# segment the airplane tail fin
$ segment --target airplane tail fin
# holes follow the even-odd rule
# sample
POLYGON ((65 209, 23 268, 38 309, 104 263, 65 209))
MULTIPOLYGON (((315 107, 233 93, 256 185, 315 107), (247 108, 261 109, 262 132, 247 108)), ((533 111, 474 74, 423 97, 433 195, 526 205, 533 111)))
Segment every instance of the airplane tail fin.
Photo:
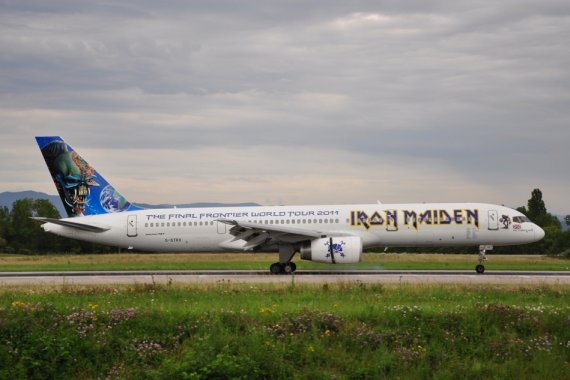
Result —
POLYGON ((55 185, 69 217, 102 214, 142 209, 130 203, 71 147, 61 137, 53 136, 35 137, 47 165, 55 185))

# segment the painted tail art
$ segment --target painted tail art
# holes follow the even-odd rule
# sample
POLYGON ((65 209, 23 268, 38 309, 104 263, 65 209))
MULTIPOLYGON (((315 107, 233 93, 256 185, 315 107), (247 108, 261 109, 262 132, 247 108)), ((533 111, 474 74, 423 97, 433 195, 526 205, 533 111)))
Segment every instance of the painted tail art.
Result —
POLYGON ((47 137, 35 137, 47 165, 58 192, 69 217, 110 213, 134 210, 140 210, 141 208, 129 202, 92 167, 60 137, 54 136, 47 137))

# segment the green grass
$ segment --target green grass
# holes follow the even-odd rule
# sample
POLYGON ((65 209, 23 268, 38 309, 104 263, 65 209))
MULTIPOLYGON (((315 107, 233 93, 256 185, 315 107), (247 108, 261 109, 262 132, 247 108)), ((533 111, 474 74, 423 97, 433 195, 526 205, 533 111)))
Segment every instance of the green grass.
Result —
POLYGON ((123 379, 276 378, 322 379, 425 378, 486 378, 565 379, 570 372, 570 286, 556 285, 528 286, 412 285, 349 284, 301 285, 237 285, 221 283, 214 285, 157 285, 111 286, 5 287, 0 289, 0 378, 119 378, 123 379))
MULTIPOLYGON (((146 270, 223 269, 267 270, 270 264, 277 260, 277 255, 264 253, 210 254, 130 254, 87 255, 59 255, 41 256, 19 255, 0 255, 0 271, 50 271, 73 270, 146 270)), ((299 269, 423 269, 472 270, 477 262, 477 255, 431 254, 396 254, 371 253, 364 254, 362 262, 358 264, 333 266, 328 264, 321 264, 295 259, 299 269)), ((570 260, 541 256, 493 255, 489 253, 486 268, 492 270, 570 270, 570 260)))

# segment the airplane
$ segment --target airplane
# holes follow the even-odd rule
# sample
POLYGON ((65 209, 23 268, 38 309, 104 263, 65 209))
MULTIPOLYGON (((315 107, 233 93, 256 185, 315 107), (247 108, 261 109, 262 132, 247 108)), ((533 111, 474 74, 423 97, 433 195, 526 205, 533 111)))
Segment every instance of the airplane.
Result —
POLYGON ((479 257, 476 272, 482 274, 485 270, 486 252, 497 246, 516 245, 536 242, 544 237, 544 230, 532 222, 523 214, 513 209, 495 204, 477 203, 356 204, 352 205, 264 206, 199 208, 145 209, 130 202, 59 136, 45 136, 36 139, 67 213, 67 218, 36 217, 46 232, 66 237, 100 244, 144 251, 172 252, 277 251, 280 260, 270 265, 271 274, 289 274, 295 272, 297 266, 292 260, 297 253, 302 260, 334 264, 349 264, 361 262, 363 249, 378 247, 479 246, 479 257))

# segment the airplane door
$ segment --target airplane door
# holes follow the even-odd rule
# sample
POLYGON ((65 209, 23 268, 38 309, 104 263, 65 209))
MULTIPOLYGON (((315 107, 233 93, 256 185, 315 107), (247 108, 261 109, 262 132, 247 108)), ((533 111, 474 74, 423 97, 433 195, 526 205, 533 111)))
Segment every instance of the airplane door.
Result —
POLYGON ((498 230, 499 228, 498 212, 495 210, 489 210, 488 213, 488 229, 491 230, 498 230))
POLYGON ((137 235, 137 216, 135 215, 129 215, 127 218, 127 236, 130 237, 136 237, 137 235))
POLYGON ((217 230, 218 234, 225 234, 226 232, 226 224, 221 222, 217 222, 217 230))

